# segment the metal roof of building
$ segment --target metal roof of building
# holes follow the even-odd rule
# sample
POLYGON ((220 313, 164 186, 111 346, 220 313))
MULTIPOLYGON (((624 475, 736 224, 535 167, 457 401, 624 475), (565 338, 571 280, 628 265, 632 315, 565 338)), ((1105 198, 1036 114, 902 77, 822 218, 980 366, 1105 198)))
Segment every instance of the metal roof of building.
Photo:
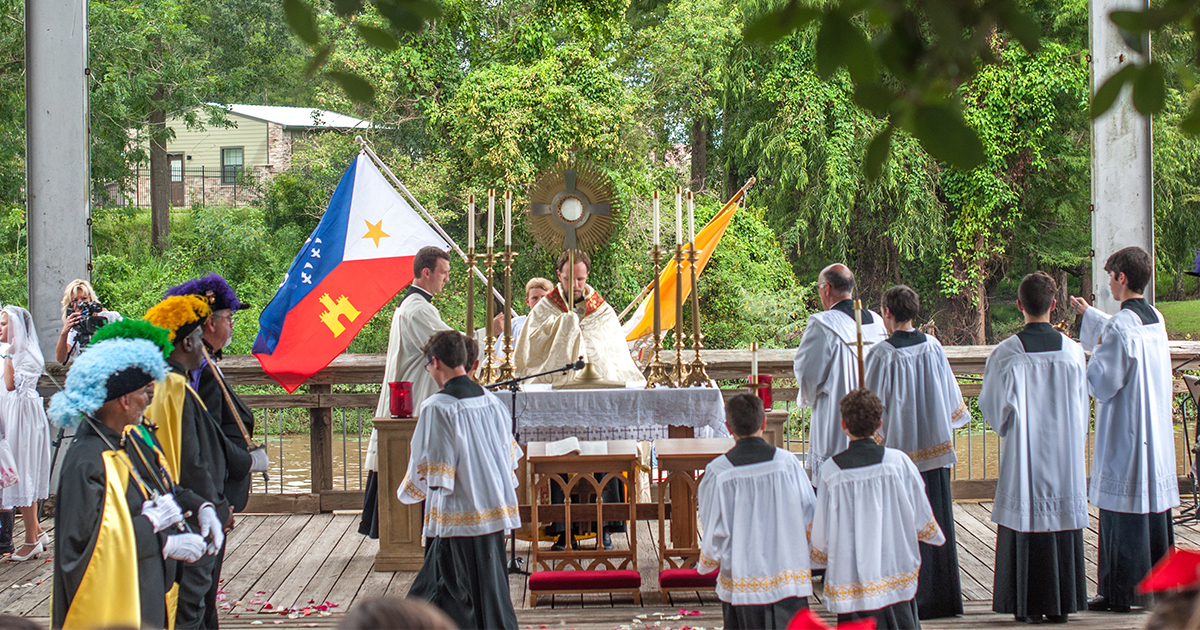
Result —
POLYGON ((234 104, 222 106, 232 113, 289 127, 322 128, 370 128, 374 125, 367 121, 350 116, 314 108, 234 104))

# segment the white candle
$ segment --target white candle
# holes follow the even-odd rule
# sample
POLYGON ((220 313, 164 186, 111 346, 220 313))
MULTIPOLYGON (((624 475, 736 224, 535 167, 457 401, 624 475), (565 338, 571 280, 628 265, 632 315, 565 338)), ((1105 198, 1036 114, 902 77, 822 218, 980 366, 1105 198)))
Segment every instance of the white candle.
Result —
POLYGON ((695 239, 694 222, 694 199, 692 191, 687 191, 687 198, 688 226, 689 242, 694 243, 695 239))
POLYGON ((504 242, 505 246, 511 246, 512 218, 511 212, 512 200, 512 195, 511 191, 506 191, 505 196, 505 223, 504 242))
POLYGON ((494 245, 494 221, 495 189, 488 189, 488 209, 487 222, 488 226, 487 247, 491 249, 494 245))
POLYGON ((468 198, 468 249, 474 250, 475 244, 475 203, 474 196, 472 193, 468 198))
POLYGON ((680 246, 683 242, 682 237, 682 190, 680 186, 676 186, 675 193, 675 207, 676 229, 676 244, 680 246))
POLYGON ((751 342, 750 346, 751 352, 751 379, 753 383, 757 383, 758 379, 758 359, 757 355, 758 347, 757 342, 751 342))
POLYGON ((652 226, 652 245, 657 248, 660 243, 660 238, 659 234, 660 230, 659 217, 659 192, 654 190, 652 202, 652 215, 653 219, 652 226))

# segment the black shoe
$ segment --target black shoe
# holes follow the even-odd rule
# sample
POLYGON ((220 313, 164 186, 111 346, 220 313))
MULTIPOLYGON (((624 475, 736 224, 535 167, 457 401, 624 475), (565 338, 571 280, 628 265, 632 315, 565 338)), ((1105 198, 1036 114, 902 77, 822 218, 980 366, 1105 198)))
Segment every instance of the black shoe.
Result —
POLYGON ((565 550, 567 542, 567 534, 562 532, 559 536, 556 542, 551 546, 550 551, 560 552, 565 550))
POLYGON ((614 548, 609 532, 604 532, 602 536, 602 542, 604 550, 611 550, 614 548))
POLYGON ((1111 604, 1104 595, 1098 595, 1088 601, 1088 611, 1108 611, 1120 613, 1125 613, 1130 612, 1131 608, 1129 605, 1120 606, 1111 604))
POLYGON ((1022 616, 1014 616, 1014 619, 1018 622, 1030 624, 1040 624, 1044 622, 1043 616, 1039 614, 1038 615, 1022 616))
POLYGON ((1046 615, 1047 620, 1051 623, 1059 624, 1063 623, 1067 623, 1069 619, 1067 613, 1062 615, 1046 615))

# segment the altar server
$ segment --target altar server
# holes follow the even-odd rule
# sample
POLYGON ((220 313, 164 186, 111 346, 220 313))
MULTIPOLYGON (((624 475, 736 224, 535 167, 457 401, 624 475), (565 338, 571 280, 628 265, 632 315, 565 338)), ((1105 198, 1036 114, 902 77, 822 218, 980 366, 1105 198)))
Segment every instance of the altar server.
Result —
POLYGON ((812 594, 808 538, 797 534, 811 525, 816 502, 809 479, 793 453, 770 445, 762 437, 766 425, 762 400, 751 394, 738 394, 726 403, 726 426, 737 443, 728 453, 713 460, 706 468, 698 493, 699 522, 704 533, 697 570, 702 574, 720 570, 716 589, 722 604, 724 629, 735 630, 742 628, 785 628, 796 613, 808 607, 808 596, 812 594), (764 542, 770 541, 771 553, 764 553, 764 542))
POLYGON ((1044 617, 1059 624, 1086 605, 1086 582, 1083 530, 1088 525, 1085 452, 1090 411, 1087 396, 1084 352, 1079 345, 1052 327, 1049 320, 1056 304, 1057 283, 1049 276, 1041 272, 1026 275, 1018 289, 1018 307, 1027 323, 1021 331, 1000 343, 988 358, 978 403, 986 421, 1003 440, 998 481, 990 519, 998 525, 993 600, 994 612, 1013 614, 1018 621, 1037 623, 1044 617))
POLYGON ((921 562, 919 542, 940 546, 946 541, 926 497, 919 471, 904 452, 877 444, 872 438, 880 425, 883 404, 871 391, 858 389, 847 394, 840 402, 841 426, 850 441, 847 449, 823 463, 811 533, 811 557, 815 566, 826 565, 822 602, 828 610, 838 614, 838 622, 874 617, 878 629, 920 629, 915 597, 921 562))
POLYGON ((117 339, 93 343, 74 363, 63 391, 51 398, 50 416, 59 427, 78 428, 68 457, 64 461, 57 492, 61 508, 56 512, 51 623, 52 628, 136 627, 168 628, 167 591, 175 572, 175 560, 194 561, 202 555, 205 545, 200 535, 179 530, 176 526, 183 520, 182 510, 199 510, 203 500, 185 489, 176 489, 160 464, 158 444, 140 422, 156 380, 164 379, 169 372, 160 347, 145 339, 117 339))
MULTIPOLYGON (((439 310, 432 304, 432 296, 441 292, 449 277, 450 259, 447 252, 437 247, 429 246, 420 249, 413 261, 413 281, 399 307, 395 310, 390 328, 384 378, 375 414, 376 417, 390 417, 390 382, 412 382, 413 411, 418 410, 424 400, 438 391, 438 387, 425 369, 422 347, 435 333, 452 329, 441 320, 439 310)), ((377 431, 372 429, 364 466, 369 471, 364 494, 364 507, 358 533, 378 539, 377 431)))
POLYGON ((883 405, 882 423, 878 435, 884 445, 905 452, 921 472, 927 497, 947 542, 939 547, 921 543, 921 569, 916 600, 920 619, 929 619, 963 614, 962 596, 955 538, 950 472, 957 459, 953 443, 952 429, 967 425, 970 415, 944 350, 938 340, 915 329, 912 324, 920 308, 919 295, 907 285, 897 285, 882 295, 882 318, 889 338, 875 347, 865 360, 866 387, 879 397, 883 405))
POLYGON ((425 599, 443 610, 462 628, 518 628, 510 596, 505 558, 505 532, 521 527, 516 493, 518 460, 524 455, 511 434, 508 414, 498 399, 469 378, 465 370, 465 336, 453 330, 436 333, 423 348, 426 369, 441 390, 423 402, 411 443, 411 455, 405 477, 397 490, 398 499, 407 505, 425 501, 424 532, 426 539, 424 562, 407 596, 425 599))
POLYGON ((224 543, 224 528, 232 524, 232 511, 224 492, 230 447, 216 420, 210 416, 195 390, 188 384, 189 373, 199 368, 203 357, 202 327, 212 312, 207 301, 192 295, 168 297, 147 311, 143 319, 168 331, 172 346, 167 362, 170 369, 168 376, 156 389, 145 416, 155 427, 155 433, 164 453, 164 464, 172 477, 182 486, 204 498, 209 504, 199 509, 191 524, 207 541, 206 553, 196 562, 184 564, 179 575, 179 591, 175 622, 175 628, 198 628, 204 625, 207 595, 214 581, 214 560, 224 543))
POLYGON ((1078 297, 1071 297, 1073 309, 1084 316, 1080 334, 1084 349, 1093 351, 1087 367, 1088 390, 1096 400, 1095 440, 1088 500, 1100 509, 1099 529, 1098 596, 1089 601, 1089 609, 1122 612, 1142 602, 1134 587, 1174 543, 1171 509, 1179 504, 1172 420, 1172 370, 1163 315, 1147 303, 1141 294, 1152 276, 1153 260, 1144 250, 1130 246, 1111 255, 1105 265, 1113 298, 1122 304, 1118 313, 1110 317, 1078 297))
MULTIPOLYGON (((830 457, 846 448, 848 441, 840 427, 838 403, 848 392, 858 387, 857 348, 851 345, 857 340, 855 314, 851 298, 855 287, 854 275, 844 264, 833 264, 822 270, 818 277, 818 294, 824 311, 810 316, 802 339, 794 359, 794 371, 798 384, 800 405, 813 408, 810 426, 810 448, 805 464, 814 486, 818 484, 822 464, 830 457)), ((870 344, 863 349, 867 352, 887 337, 881 316, 870 311, 862 310, 863 341, 870 344)))

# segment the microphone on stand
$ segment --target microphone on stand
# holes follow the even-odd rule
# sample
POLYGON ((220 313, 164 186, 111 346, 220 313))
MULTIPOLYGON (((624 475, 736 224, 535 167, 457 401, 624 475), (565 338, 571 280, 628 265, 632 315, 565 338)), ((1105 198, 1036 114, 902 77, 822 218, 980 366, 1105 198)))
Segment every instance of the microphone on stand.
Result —
POLYGON ((572 364, 568 364, 566 367, 569 369, 577 371, 584 369, 585 363, 582 357, 582 355, 577 361, 572 364))

